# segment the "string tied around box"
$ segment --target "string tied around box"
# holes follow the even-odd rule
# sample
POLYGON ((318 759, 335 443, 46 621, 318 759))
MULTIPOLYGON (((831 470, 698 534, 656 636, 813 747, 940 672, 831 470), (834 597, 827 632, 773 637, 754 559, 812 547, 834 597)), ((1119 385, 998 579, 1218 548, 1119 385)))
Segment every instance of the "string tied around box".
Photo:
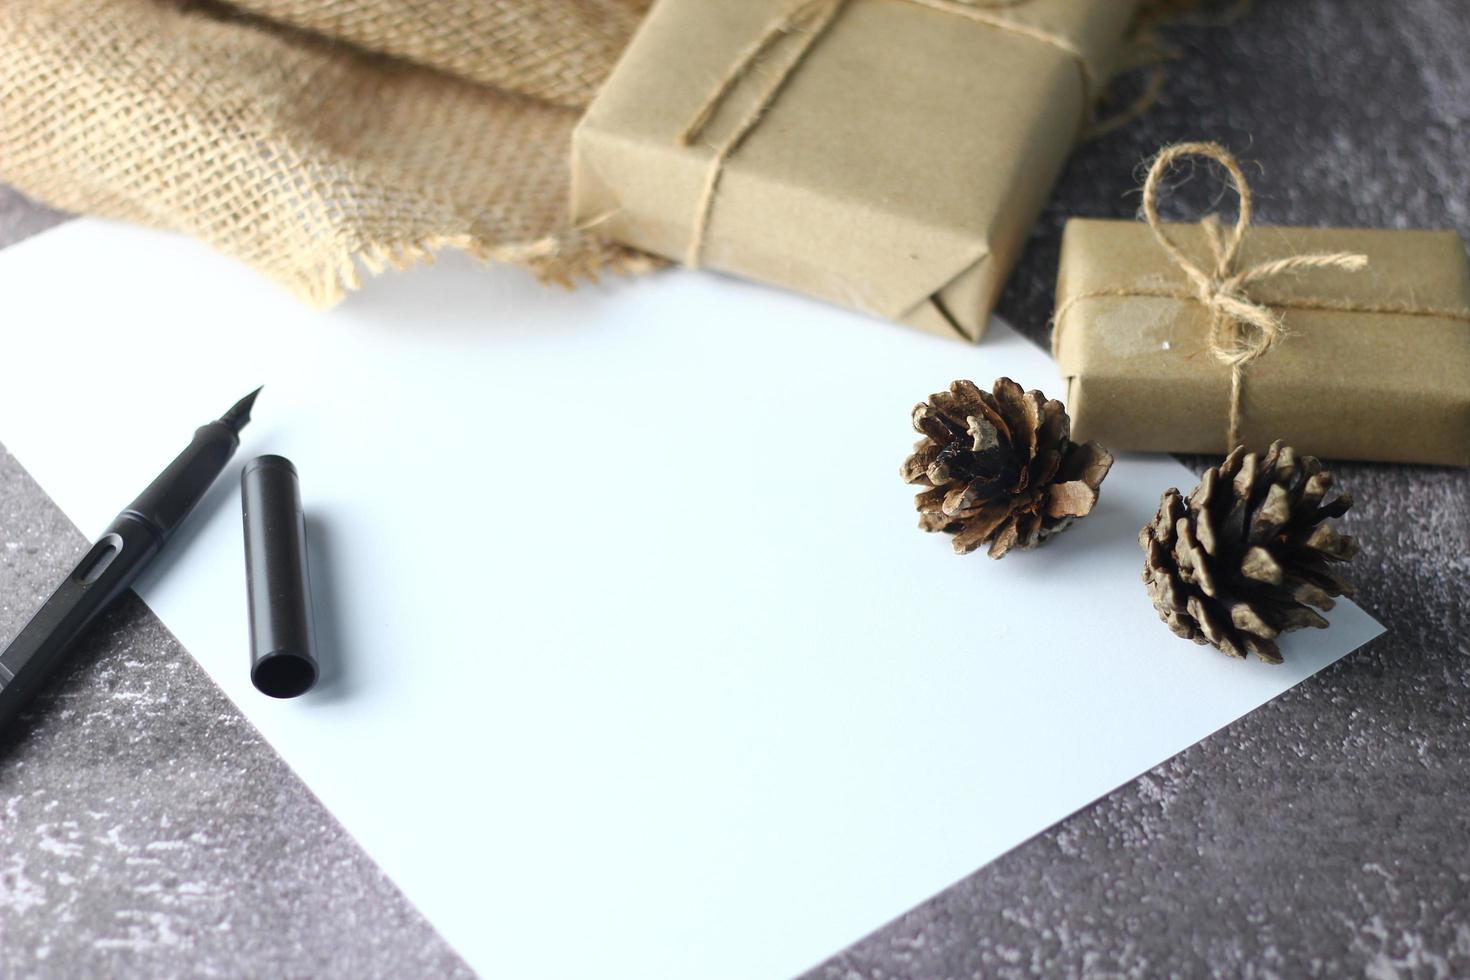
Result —
POLYGON ((1165 148, 1154 160, 1143 188, 1143 214, 1157 241, 1194 286, 1195 298, 1211 312, 1210 349, 1217 360, 1231 369, 1231 387, 1227 436, 1227 451, 1240 444, 1243 380, 1247 366, 1271 351, 1286 333, 1280 314, 1250 296, 1247 287, 1256 282, 1309 269, 1335 269, 1347 272, 1359 272, 1369 264, 1366 254, 1342 252, 1300 254, 1238 269, 1240 250, 1252 221, 1253 195, 1239 163, 1226 149, 1216 143, 1181 143, 1165 148), (1160 186, 1169 169, 1180 157, 1198 156, 1216 160, 1229 175, 1240 201, 1235 226, 1227 235, 1222 232, 1218 215, 1208 215, 1200 222, 1215 263, 1208 271, 1191 260, 1167 231, 1157 212, 1160 186))
POLYGON ((1253 220, 1253 195, 1239 163, 1227 149, 1214 142, 1186 142, 1165 147, 1154 159, 1143 187, 1142 213, 1156 240, 1186 277, 1188 285, 1179 287, 1136 285, 1087 292, 1069 298, 1054 314, 1053 352, 1058 349, 1064 315, 1078 303, 1101 297, 1156 297, 1198 302, 1210 312, 1209 351, 1231 371, 1226 450, 1241 445, 1244 379, 1250 365, 1273 350, 1287 335, 1280 310, 1297 310, 1432 317, 1470 323, 1470 310, 1391 304, 1369 304, 1315 297, 1291 297, 1262 301, 1252 296, 1249 287, 1264 281, 1313 269, 1359 272, 1368 266, 1368 256, 1349 252, 1305 253, 1239 268, 1240 250, 1253 220), (1213 160, 1225 169, 1240 200, 1235 226, 1226 234, 1216 214, 1207 215, 1200 223, 1214 263, 1208 269, 1192 260, 1169 233, 1158 214, 1159 190, 1171 166, 1182 158, 1194 156, 1213 160))
MULTIPOLYGON (((797 36, 795 52, 771 77, 762 96, 749 107, 727 136, 712 146, 713 152, 696 205, 693 227, 685 256, 685 264, 692 268, 700 267, 713 207, 726 164, 769 109, 794 72, 842 12, 850 0, 803 0, 772 20, 758 36, 737 55, 728 71, 717 83, 675 141, 681 146, 689 146, 699 139, 717 112, 739 85, 749 77, 773 47, 789 36, 797 36)), ((1101 84, 1084 51, 1069 37, 1003 14, 1001 9, 1022 6, 1032 0, 895 0, 938 11, 1043 43, 1065 54, 1079 67, 1083 90, 1083 117, 1080 125, 1084 136, 1110 131, 1140 115, 1157 98, 1163 84, 1161 71, 1147 84, 1138 99, 1107 120, 1091 120, 1091 107, 1101 84)))

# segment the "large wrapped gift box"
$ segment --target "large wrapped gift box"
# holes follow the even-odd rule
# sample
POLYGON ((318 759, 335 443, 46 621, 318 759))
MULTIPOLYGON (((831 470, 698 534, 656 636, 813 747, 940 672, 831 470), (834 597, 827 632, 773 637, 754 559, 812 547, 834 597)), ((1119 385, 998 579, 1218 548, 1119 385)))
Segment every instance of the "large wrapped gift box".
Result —
POLYGON ((1011 0, 1005 3, 951 0, 659 0, 573 135, 573 208, 575 221, 609 238, 655 254, 763 281, 946 335, 979 339, 994 301, 1119 55, 1135 13, 1136 0, 1011 0))

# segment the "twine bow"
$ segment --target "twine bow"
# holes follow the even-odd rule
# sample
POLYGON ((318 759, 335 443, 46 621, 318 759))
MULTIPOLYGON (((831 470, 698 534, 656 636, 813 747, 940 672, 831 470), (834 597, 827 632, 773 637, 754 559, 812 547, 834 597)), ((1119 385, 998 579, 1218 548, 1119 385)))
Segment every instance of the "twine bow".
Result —
POLYGON ((1280 314, 1250 296, 1248 286, 1265 280, 1312 269, 1334 269, 1349 272, 1361 271, 1368 265, 1367 255, 1345 252, 1300 254, 1238 269, 1239 252, 1252 220, 1252 194, 1241 168, 1234 156, 1217 143, 1195 142, 1170 145, 1155 158, 1142 191, 1144 216, 1157 241, 1193 285, 1195 298, 1211 312, 1210 349, 1216 359, 1230 368, 1231 378, 1227 451, 1240 444, 1244 376, 1247 366, 1272 350, 1287 334, 1280 314), (1200 222, 1215 263, 1209 272, 1197 265, 1168 233, 1157 211, 1161 182, 1175 161, 1188 156, 1206 157, 1219 163, 1229 174, 1239 198, 1239 213, 1234 227, 1227 236, 1222 232, 1218 216, 1211 214, 1200 222))
POLYGON ((1330 269, 1359 272, 1369 264, 1365 255, 1345 252, 1305 254, 1264 262, 1243 270, 1237 269, 1240 249, 1252 217, 1252 195, 1237 160, 1219 144, 1195 142, 1174 145, 1162 150, 1153 162, 1143 189, 1143 214, 1158 243, 1186 276, 1188 286, 1159 286, 1139 284, 1087 292, 1069 297, 1054 313, 1053 354, 1059 354, 1066 313, 1079 303, 1101 297, 1155 297, 1198 302, 1210 312, 1210 350, 1217 360, 1230 368, 1231 378, 1227 451, 1239 445, 1243 411, 1242 390, 1246 368, 1281 342, 1287 334, 1278 310, 1292 310, 1423 318, 1470 324, 1470 309, 1401 303, 1377 303, 1317 296, 1284 296, 1265 302, 1251 296, 1248 287, 1261 281, 1310 269, 1330 269), (1169 234, 1157 213, 1160 185, 1171 164, 1185 156, 1202 156, 1220 163, 1228 173, 1240 198, 1239 216, 1229 236, 1222 233, 1217 216, 1211 215, 1200 221, 1215 264, 1209 272, 1195 263, 1169 234))

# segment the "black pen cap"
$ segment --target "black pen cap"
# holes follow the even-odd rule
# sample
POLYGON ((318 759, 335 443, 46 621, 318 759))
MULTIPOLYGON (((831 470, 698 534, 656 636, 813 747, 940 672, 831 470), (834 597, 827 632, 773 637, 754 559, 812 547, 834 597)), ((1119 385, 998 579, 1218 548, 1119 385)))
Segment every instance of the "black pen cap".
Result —
POLYGON ((241 476, 251 651, 251 678, 256 689, 274 698, 293 698, 310 690, 318 676, 307 560, 307 544, 297 469, 288 459, 268 454, 246 463, 241 476))

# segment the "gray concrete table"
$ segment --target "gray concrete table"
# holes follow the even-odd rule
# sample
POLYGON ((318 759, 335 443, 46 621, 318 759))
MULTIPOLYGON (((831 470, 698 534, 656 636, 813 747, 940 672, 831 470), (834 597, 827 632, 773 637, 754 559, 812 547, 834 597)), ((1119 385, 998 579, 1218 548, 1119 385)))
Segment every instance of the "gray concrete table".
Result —
MULTIPOLYGON (((1221 732, 1090 806, 814 970, 828 980, 904 977, 1174 975, 1470 977, 1470 527, 1470 476, 1460 470, 1344 464, 1335 468, 1360 501, 1345 522, 1364 546, 1354 570, 1363 604, 1389 626, 1389 634, 1221 732)), ((267 746, 139 600, 131 599, 99 625, 74 665, 0 747, 0 977, 185 976, 396 977, 468 974, 462 963, 267 746)), ((1131 217, 1138 164, 1166 141, 1218 138, 1259 162, 1258 209, 1262 223, 1453 227, 1470 236, 1470 8, 1461 0, 1260 0, 1256 13, 1228 29, 1175 31, 1187 56, 1175 66, 1163 101, 1144 122, 1078 150, 1000 307, 1004 316, 1043 341, 1062 221, 1070 214, 1131 217)), ((86 543, 12 458, 0 451, 0 638, 9 639, 86 543)), ((0 244, 12 242, 62 218, 0 190, 0 244)), ((0 361, 0 381, 26 365, 0 361)), ((6 321, 7 331, 45 328, 6 321)))

